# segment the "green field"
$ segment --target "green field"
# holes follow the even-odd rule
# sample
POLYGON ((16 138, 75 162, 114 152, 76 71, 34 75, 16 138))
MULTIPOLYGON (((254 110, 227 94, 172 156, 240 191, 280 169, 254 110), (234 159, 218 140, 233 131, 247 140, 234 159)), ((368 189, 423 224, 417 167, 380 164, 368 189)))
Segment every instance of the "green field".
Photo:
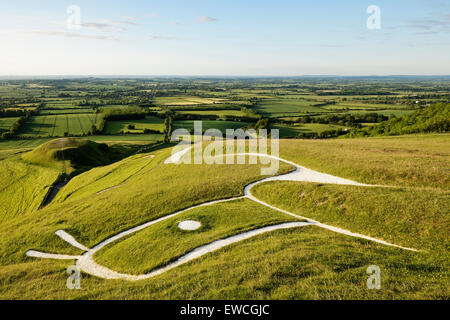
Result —
POLYGON ((248 200, 237 200, 227 203, 220 203, 215 205, 194 209, 179 216, 167 220, 160 224, 154 225, 135 235, 130 237, 116 245, 112 245, 99 254, 97 261, 104 265, 119 271, 134 274, 142 274, 164 265, 201 245, 239 233, 263 226, 298 220, 248 200), (201 229, 194 233, 181 230, 177 227, 178 221, 191 220, 199 221, 202 225, 201 229))
POLYGON ((177 113, 182 114, 186 114, 207 115, 216 115, 220 117, 229 116, 239 116, 243 117, 244 116, 248 116, 245 112, 238 110, 220 110, 222 109, 214 110, 200 110, 198 111, 194 109, 193 110, 185 111, 177 111, 177 113))
POLYGON ((17 121, 18 119, 18 117, 9 117, 7 118, 0 118, 0 132, 7 131, 9 131, 13 123, 17 121))
POLYGON ((296 115, 308 113, 325 113, 329 111, 322 107, 316 107, 313 105, 319 102, 303 100, 305 99, 295 99, 285 98, 283 99, 268 99, 258 103, 256 108, 257 112, 270 115, 279 117, 283 116, 296 115))
POLYGON ((281 157, 304 165, 309 168, 323 172, 365 183, 386 185, 428 187, 450 189, 450 178, 448 174, 450 167, 449 156, 450 134, 430 134, 428 135, 409 135, 397 137, 382 137, 370 138, 322 140, 318 141, 308 140, 280 140, 280 153, 281 157))
POLYGON ((49 168, 36 165, 28 164, 21 160, 15 157, 12 159, 2 159, 0 162, 0 179, 4 182, 0 188, 0 222, 16 217, 23 216, 35 212, 40 206, 50 187, 59 175, 62 168, 49 168))
POLYGON ((87 113, 91 114, 93 110, 92 109, 84 108, 85 109, 79 108, 60 108, 58 109, 44 109, 40 111, 40 115, 62 114, 76 114, 87 113))
POLYGON ((157 105, 172 106, 181 106, 185 105, 190 106, 188 105, 206 104, 223 103, 227 101, 223 99, 211 98, 203 98, 192 96, 174 96, 172 97, 159 97, 155 98, 155 102, 157 105))
POLYGON ((347 127, 336 125, 330 124, 308 123, 306 124, 298 124, 289 126, 285 125, 275 125, 271 126, 271 129, 279 129, 279 138, 297 137, 301 133, 316 132, 320 133, 329 130, 333 130, 344 129, 347 127))
POLYGON ((84 135, 88 134, 92 126, 98 124, 97 120, 99 119, 98 114, 90 113, 88 114, 82 113, 80 114, 47 115, 38 116, 34 116, 30 118, 21 131, 20 136, 25 138, 36 137, 62 137, 66 133, 70 135, 84 135))
POLYGON ((143 133, 144 129, 156 130, 162 132, 164 131, 164 120, 160 118, 148 116, 147 115, 146 119, 136 120, 112 121, 106 122, 105 127, 103 132, 106 134, 117 134, 121 132, 128 133, 143 133), (134 125, 136 129, 129 129, 128 126, 130 125, 134 125))
MULTIPOLYGON (((92 169, 73 178, 58 194, 51 204, 38 212, 17 212, 7 216, 0 225, 0 273, 2 297, 51 298, 106 298, 123 297, 141 299, 171 298, 313 299, 445 299, 448 295, 448 216, 446 212, 449 203, 448 182, 442 175, 448 168, 448 135, 419 135, 402 137, 319 141, 303 140, 281 140, 281 156, 321 171, 363 181, 398 186, 390 188, 374 188, 293 182, 271 182, 257 186, 253 193, 270 204, 319 221, 403 245, 423 249, 425 252, 410 252, 338 234, 312 226, 267 233, 232 245, 201 257, 151 279, 134 282, 101 279, 83 274, 83 289, 77 292, 65 289, 65 269, 70 262, 26 258, 24 252, 29 249, 58 253, 79 254, 79 250, 71 247, 53 234, 55 230, 64 229, 85 245, 92 246, 112 235, 141 223, 208 200, 239 196, 244 185, 259 178, 258 166, 196 165, 164 165, 163 161, 170 153, 170 148, 135 155, 109 165, 92 169), (383 271, 383 290, 368 290, 365 286, 367 265, 378 264, 383 271), (377 172, 385 172, 379 178, 377 172)), ((200 245, 257 227, 287 221, 293 221, 291 217, 247 200, 236 200, 190 210, 136 233, 108 246, 96 255, 96 261, 114 270, 135 274, 146 272, 169 262, 200 245), (196 232, 184 232, 176 228, 177 223, 186 219, 200 220, 203 226, 196 232)), ((7 160, 14 163, 14 171, 30 166, 15 157, 7 160)), ((40 180, 30 176, 26 183, 33 189, 40 180)), ((283 164, 281 173, 291 169, 283 164)), ((0 196, 10 197, 9 193, 0 192, 0 196)))
MULTIPOLYGON (((234 130, 242 128, 250 124, 246 122, 226 121, 202 120, 202 130, 204 131, 210 129, 217 129, 221 131, 225 134, 227 129, 232 129, 234 130)), ((194 120, 183 120, 181 121, 174 121, 174 129, 182 128, 183 129, 190 130, 194 129, 194 120)))

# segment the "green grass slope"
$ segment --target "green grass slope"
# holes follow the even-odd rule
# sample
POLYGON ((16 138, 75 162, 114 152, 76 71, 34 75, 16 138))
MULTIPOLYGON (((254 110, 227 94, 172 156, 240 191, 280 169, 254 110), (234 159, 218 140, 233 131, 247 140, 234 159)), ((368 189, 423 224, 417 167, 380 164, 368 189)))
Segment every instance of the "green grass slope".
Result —
POLYGON ((312 169, 365 183, 372 184, 439 188, 449 190, 450 184, 450 134, 425 134, 419 135, 346 139, 314 140, 296 140, 280 139, 280 156, 284 158, 312 169))
POLYGON ((107 248, 99 251, 95 260, 116 271, 132 274, 139 274, 146 273, 154 269, 165 265, 199 246, 240 233, 269 225, 300 220, 245 199, 240 199, 234 201, 215 204, 210 206, 200 207, 186 212, 150 227, 129 237, 125 240, 112 244, 107 248), (185 231, 178 228, 178 223, 184 220, 192 220, 201 222, 201 227, 194 231, 185 231))
MULTIPOLYGON (((333 140, 325 141, 283 140, 279 143, 281 156, 311 168, 364 182, 395 185, 395 188, 365 188, 349 186, 323 186, 315 184, 288 182, 273 182, 255 187, 255 192, 268 202, 323 222, 425 250, 416 253, 338 234, 313 226, 264 234, 213 252, 154 278, 136 282, 105 280, 83 274, 81 290, 66 290, 66 269, 72 261, 45 261, 26 257, 25 252, 30 249, 56 253, 79 254, 79 250, 71 247, 53 233, 58 229, 65 229, 84 245, 91 246, 121 231, 184 208, 210 200, 241 195, 243 186, 261 177, 258 165, 164 165, 164 161, 170 154, 170 149, 157 150, 147 154, 138 154, 106 166, 94 168, 75 177, 60 192, 51 204, 36 214, 16 216, 0 223, 0 297, 5 298, 54 298, 205 299, 209 298, 224 299, 449 299, 448 219, 445 210, 448 206, 448 134, 415 136, 333 140), (373 264, 380 266, 382 273, 382 290, 368 290, 366 268, 373 264)), ((98 258, 111 268, 138 273, 164 264, 195 246, 268 221, 278 221, 280 214, 242 201, 191 211, 125 238, 98 252, 98 258), (174 226, 182 218, 193 218, 215 227, 201 229, 196 233, 178 233, 174 226)), ((291 167, 282 165, 280 173, 288 171, 291 167)))
POLYGON ((106 165, 118 160, 130 153, 132 148, 127 148, 117 145, 111 147, 104 143, 97 143, 86 139, 74 138, 59 138, 43 143, 33 150, 23 155, 22 158, 26 162, 40 165, 62 167, 68 174, 73 173, 78 173, 87 169, 94 167, 106 165))
MULTIPOLYGON (((212 200, 242 195, 244 186, 262 178, 259 165, 189 165, 163 164, 164 160, 170 156, 172 149, 164 149, 148 154, 138 154, 107 166, 94 168, 75 177, 62 189, 51 203, 40 211, 40 215, 32 215, 12 220, 0 226, 0 234, 7 235, 0 239, 0 265, 26 260, 25 253, 30 248, 45 251, 66 252, 65 246, 57 249, 61 241, 51 233, 59 229, 64 229, 85 244, 91 246, 121 231, 193 205, 212 200)), ((293 168, 288 165, 281 165, 279 173, 287 172, 293 168)))
POLYGON ((447 212, 450 205, 450 192, 438 189, 371 187, 331 185, 297 182, 284 182, 279 181, 265 183, 255 187, 251 192, 258 198, 270 204, 288 211, 329 224, 342 227, 360 233, 383 239, 389 242, 413 248, 443 252, 450 247, 450 240, 447 236, 450 232, 450 217, 447 212))
POLYGON ((45 167, 40 165, 27 163, 15 157, 6 159, 0 160, 0 179, 3 183, 0 187, 0 222, 23 215, 29 214, 35 212, 39 208, 50 189, 52 185, 58 178, 62 171, 54 167, 45 167))
POLYGON ((398 118, 394 118, 376 125, 349 133, 347 136, 367 136, 390 135, 398 135, 418 133, 433 133, 431 132, 441 133, 450 131, 450 103, 438 103, 419 110, 418 110, 409 115, 406 115, 398 118))
POLYGON ((69 167, 86 166, 96 166, 104 164, 111 160, 107 157, 108 147, 106 144, 99 144, 85 139, 71 138, 62 138, 49 141, 39 146, 33 150, 23 155, 22 159, 30 163, 54 166, 62 162, 68 162, 69 167))
POLYGON ((0 296, 5 299, 188 299, 444 299, 449 299, 448 271, 420 253, 409 252, 358 239, 354 239, 312 226, 288 230, 281 230, 264 234, 229 246, 180 266, 152 279, 134 282, 101 279, 83 274, 80 290, 68 290, 66 286, 67 275, 66 268, 73 262, 30 259, 26 262, 0 267, 0 296), (381 290, 369 290, 366 285, 368 276, 366 270, 369 265, 378 265, 381 270, 381 290))

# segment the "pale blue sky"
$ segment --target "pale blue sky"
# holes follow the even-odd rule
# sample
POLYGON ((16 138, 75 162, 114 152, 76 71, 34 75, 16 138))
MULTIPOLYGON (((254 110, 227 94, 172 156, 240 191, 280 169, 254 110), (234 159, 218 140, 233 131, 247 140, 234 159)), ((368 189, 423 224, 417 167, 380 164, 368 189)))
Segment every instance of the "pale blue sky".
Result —
POLYGON ((283 76, 320 74, 335 75, 450 74, 450 0, 307 0, 220 0, 160 0, 156 1, 74 0, 0 1, 0 75, 274 75, 283 76), (370 4, 381 8, 381 30, 370 30, 365 26, 369 14, 365 11, 370 4), (71 4, 81 8, 81 29, 68 29, 65 24, 69 16, 66 11, 71 4))

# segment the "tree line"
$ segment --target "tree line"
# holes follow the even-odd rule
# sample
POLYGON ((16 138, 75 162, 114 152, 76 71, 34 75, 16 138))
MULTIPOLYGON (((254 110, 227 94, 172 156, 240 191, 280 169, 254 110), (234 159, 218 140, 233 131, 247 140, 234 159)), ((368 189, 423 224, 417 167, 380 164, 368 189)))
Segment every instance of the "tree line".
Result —
POLYGON ((2 138, 3 139, 8 139, 12 137, 19 132, 21 128, 32 115, 32 112, 28 111, 24 114, 25 115, 20 116, 11 126, 10 130, 6 132, 3 132, 1 136, 2 138))
POLYGON ((397 118, 393 118, 374 126, 365 128, 352 130, 347 136, 352 137, 368 136, 391 135, 400 135, 418 133, 443 133, 450 132, 450 103, 437 103, 430 106, 417 110, 411 114, 397 118))

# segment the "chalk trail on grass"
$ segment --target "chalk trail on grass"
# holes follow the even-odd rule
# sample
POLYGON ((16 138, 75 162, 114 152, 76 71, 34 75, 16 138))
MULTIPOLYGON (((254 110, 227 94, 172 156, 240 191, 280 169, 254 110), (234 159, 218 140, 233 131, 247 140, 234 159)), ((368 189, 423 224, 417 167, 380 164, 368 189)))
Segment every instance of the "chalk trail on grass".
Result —
MULTIPOLYGON (((271 155, 256 153, 237 153, 232 156, 243 155, 267 157, 295 166, 295 171, 286 174, 265 178, 245 186, 244 191, 244 196, 211 201, 196 205, 187 208, 145 223, 117 234, 99 243, 91 249, 85 247, 64 231, 58 230, 56 234, 69 243, 85 252, 79 256, 64 255, 45 253, 32 250, 27 251, 26 255, 32 257, 43 258, 76 260, 76 265, 84 272, 104 279, 120 279, 132 281, 147 279, 156 276, 209 253, 218 250, 231 244, 239 242, 264 233, 282 229, 286 229, 311 225, 349 236, 363 239, 385 245, 412 251, 419 251, 387 242, 383 240, 352 232, 348 230, 322 223, 273 206, 256 198, 251 192, 253 186, 270 181, 298 181, 333 184, 362 186, 369 187, 376 186, 361 183, 323 173, 300 166, 290 161, 271 155), (93 258, 94 254, 105 246, 122 238, 160 222, 176 216, 192 209, 239 199, 248 199, 272 209, 302 220, 301 222, 292 222, 259 228, 214 241, 196 248, 166 266, 158 268, 146 274, 136 275, 119 273, 96 263, 93 258)), ((177 152, 165 160, 164 164, 174 164, 179 163, 181 159, 192 147, 188 147, 177 152)))

